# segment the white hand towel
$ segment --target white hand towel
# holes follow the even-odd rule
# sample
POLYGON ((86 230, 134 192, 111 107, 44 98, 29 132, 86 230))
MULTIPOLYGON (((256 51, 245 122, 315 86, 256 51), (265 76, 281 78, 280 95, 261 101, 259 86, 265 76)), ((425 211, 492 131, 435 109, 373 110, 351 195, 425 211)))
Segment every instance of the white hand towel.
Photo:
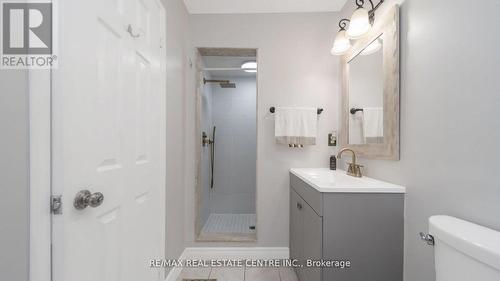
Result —
POLYGON ((317 129, 317 108, 303 108, 281 107, 277 107, 275 113, 275 133, 276 143, 290 145, 316 145, 317 129))
POLYGON ((383 108, 363 108, 363 131, 365 140, 368 138, 382 138, 384 133, 383 126, 383 108))

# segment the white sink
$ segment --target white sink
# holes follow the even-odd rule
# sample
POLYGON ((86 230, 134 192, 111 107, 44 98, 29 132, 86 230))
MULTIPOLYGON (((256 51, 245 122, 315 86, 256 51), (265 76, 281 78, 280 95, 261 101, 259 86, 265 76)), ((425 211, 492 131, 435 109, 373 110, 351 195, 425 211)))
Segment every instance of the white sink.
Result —
POLYGON ((405 187, 381 181, 366 177, 358 178, 347 175, 345 171, 339 170, 332 171, 327 168, 293 168, 289 171, 298 177, 320 192, 354 193, 405 193, 405 187))

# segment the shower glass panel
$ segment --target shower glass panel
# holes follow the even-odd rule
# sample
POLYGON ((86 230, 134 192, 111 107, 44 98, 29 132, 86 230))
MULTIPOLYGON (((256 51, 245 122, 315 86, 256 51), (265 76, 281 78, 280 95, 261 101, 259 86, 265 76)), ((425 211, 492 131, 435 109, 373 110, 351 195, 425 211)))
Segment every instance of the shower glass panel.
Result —
POLYGON ((257 127, 256 119, 257 105, 257 74, 256 69, 246 69, 240 68, 244 63, 250 61, 256 61, 256 52, 252 57, 247 54, 239 56, 233 52, 229 56, 209 53, 204 55, 201 51, 200 83, 198 93, 201 104, 198 114, 202 140, 199 167, 201 179, 197 187, 197 223, 196 231, 198 241, 254 241, 256 237, 256 165, 257 143, 256 139, 257 127))

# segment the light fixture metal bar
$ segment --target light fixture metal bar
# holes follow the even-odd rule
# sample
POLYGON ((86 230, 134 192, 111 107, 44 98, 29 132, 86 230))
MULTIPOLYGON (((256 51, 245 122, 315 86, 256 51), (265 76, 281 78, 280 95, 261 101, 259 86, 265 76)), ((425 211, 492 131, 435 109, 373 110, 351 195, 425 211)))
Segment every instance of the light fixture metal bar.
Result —
MULTIPOLYGON (((385 0, 379 0, 379 2, 375 6, 372 0, 368 0, 371 6, 371 10, 369 12, 371 13, 375 11, 384 1, 385 0)), ((364 6, 365 2, 365 0, 355 0, 355 3, 358 8, 362 8, 364 6)))
MULTIPOLYGON (((370 20, 373 25, 375 11, 378 9, 385 0, 379 0, 379 1, 375 6, 372 0, 368 0, 371 6, 371 8, 368 12, 370 19, 370 20)), ((339 21, 339 25, 340 31, 342 30, 346 30, 347 24, 351 21, 348 19, 344 18, 339 21)), ((355 4, 356 4, 358 8, 362 8, 364 6, 365 2, 365 0, 355 0, 355 4)))
POLYGON ((369 12, 370 13, 374 13, 380 6, 384 1, 385 0, 379 0, 379 3, 378 1, 377 5, 374 6, 373 2, 371 1, 373 0, 369 0, 370 4, 371 4, 372 8, 369 12))
POLYGON ((345 19, 341 19, 339 22, 339 23, 340 30, 345 30, 347 26, 347 23, 351 22, 350 21, 349 19, 343 18, 345 19))

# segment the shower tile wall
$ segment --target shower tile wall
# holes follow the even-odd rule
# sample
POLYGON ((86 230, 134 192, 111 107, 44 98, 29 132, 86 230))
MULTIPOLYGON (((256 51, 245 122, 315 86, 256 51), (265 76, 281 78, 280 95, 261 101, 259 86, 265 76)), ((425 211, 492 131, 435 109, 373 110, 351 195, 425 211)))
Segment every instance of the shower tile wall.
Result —
MULTIPOLYGON (((202 148, 202 161, 201 165, 202 173, 202 181, 201 212, 201 216, 202 226, 207 221, 210 214, 210 146, 206 146, 202 148)), ((212 103, 213 92, 214 84, 205 84, 203 89, 203 93, 201 102, 202 104, 202 117, 201 119, 202 131, 206 132, 211 139, 212 136, 212 130, 213 126, 212 117, 212 103)))
POLYGON ((236 78, 230 80, 236 83, 236 89, 223 89, 214 83, 212 95, 212 123, 217 127, 216 140, 214 189, 212 191, 210 206, 211 213, 251 214, 255 212, 256 172, 256 78, 236 78))

